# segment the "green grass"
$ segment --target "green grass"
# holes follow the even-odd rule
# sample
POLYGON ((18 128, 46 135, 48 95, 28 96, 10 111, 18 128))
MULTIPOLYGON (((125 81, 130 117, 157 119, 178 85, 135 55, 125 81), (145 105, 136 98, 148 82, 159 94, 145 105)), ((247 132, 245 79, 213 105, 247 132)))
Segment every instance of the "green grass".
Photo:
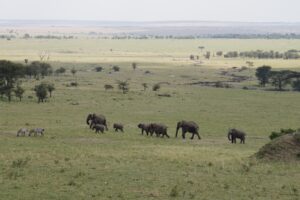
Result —
MULTIPOLYGON (((103 55, 96 63, 86 52, 78 62, 66 62, 73 57, 62 57, 51 63, 56 67, 65 66, 70 69, 74 66, 78 71, 75 78, 68 71, 66 75, 49 77, 44 80, 55 83, 56 89, 48 102, 39 105, 36 98, 28 99, 35 94, 31 89, 42 80, 23 80, 23 85, 26 89, 25 97, 21 103, 16 100, 10 103, 0 100, 0 199, 219 199, 299 199, 300 191, 300 182, 299 163, 272 163, 260 162, 249 158, 269 141, 269 134, 282 128, 299 128, 300 112, 300 92, 281 92, 257 90, 241 90, 243 85, 256 86, 253 69, 239 73, 251 77, 249 81, 234 84, 232 89, 219 89, 187 84, 199 81, 227 80, 228 76, 220 76, 223 66, 210 67, 209 65, 196 66, 188 60, 174 62, 168 58, 142 58, 143 62, 139 62, 137 71, 133 71, 130 64, 139 59, 136 53, 130 58, 125 50, 136 51, 132 41, 104 41, 124 46, 122 52, 127 55, 125 60, 117 55, 115 60, 111 62, 112 57, 103 55), (183 119, 194 120, 199 124, 202 140, 174 139, 176 122, 183 119), (142 136, 136 126, 140 122, 160 122, 167 125, 170 139, 142 136), (104 134, 95 135, 84 122, 87 114, 92 112, 102 113, 107 117, 110 130, 104 134), (229 143, 226 133, 232 127, 244 130, 247 134, 246 145, 229 143), (16 137, 16 131, 22 127, 45 127, 45 137, 16 137), (167 82, 171 84, 163 84, 160 92, 143 91, 142 82, 148 83, 150 87, 158 82, 167 82), (118 91, 116 81, 129 79, 130 91, 125 95, 118 91), (111 126, 115 121, 125 124, 125 134, 114 133, 111 126), (109 74, 110 62, 121 67, 121 72, 109 74), (91 71, 95 65, 101 65, 105 68, 104 72, 98 73, 91 71), (115 86, 114 91, 104 91, 104 84, 111 84, 115 86), (65 85, 77 79, 79 87, 67 87, 65 85), (156 93, 169 93, 171 97, 158 97, 156 93), (147 70, 152 72, 148 75, 143 74, 147 70)), ((7 53, 20 51, 22 55, 27 51, 21 48, 17 51, 16 46, 30 41, 18 41, 15 43, 11 50, 7 47, 7 53)), ((189 44, 196 41, 174 41, 185 45, 181 53, 189 55, 189 44)), ((142 41, 145 51, 141 55, 147 55, 154 44, 142 41)), ((82 41, 82 47, 91 48, 97 45, 89 41, 82 41)), ((169 41, 160 41, 157 52, 165 51, 164 43, 169 41)), ((31 57, 39 46, 33 46, 28 51, 31 57)), ((53 46, 60 45, 47 41, 47 46, 53 46)), ((298 65, 300 61, 281 61, 292 62, 298 65)), ((3 50, 0 58, 13 58, 3 56, 3 50)), ((248 40, 240 42, 249 44, 248 40)), ((218 59, 216 62, 227 62, 218 59)), ((22 58, 13 56, 15 60, 22 58)))

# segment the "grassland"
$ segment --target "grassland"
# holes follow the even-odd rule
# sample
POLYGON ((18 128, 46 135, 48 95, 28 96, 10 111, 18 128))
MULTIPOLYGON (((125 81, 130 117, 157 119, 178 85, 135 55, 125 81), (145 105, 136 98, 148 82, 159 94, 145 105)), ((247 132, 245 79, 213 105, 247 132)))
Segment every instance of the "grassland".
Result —
MULTIPOLYGON (((272 49, 282 51, 294 48, 299 49, 300 41, 294 40, 192 40, 156 40, 152 41, 144 40, 115 41, 109 40, 16 40, 8 41, 0 40, 0 58, 21 61, 25 58, 36 60, 40 51, 49 51, 51 55, 50 62, 55 68, 63 66, 69 69, 75 67, 78 71, 74 78, 69 71, 64 75, 47 77, 44 81, 55 83, 56 89, 53 96, 47 103, 38 104, 36 99, 27 98, 33 95, 32 87, 42 80, 23 79, 23 85, 26 89, 25 97, 22 102, 15 101, 10 103, 0 100, 0 199, 300 199, 300 181, 299 163, 267 163, 248 158, 269 141, 268 136, 270 132, 282 128, 298 128, 300 119, 300 94, 295 92, 282 92, 241 89, 243 85, 256 87, 253 68, 235 74, 250 76, 249 80, 239 83, 228 89, 205 87, 188 84, 200 81, 228 80, 228 77, 220 75, 221 71, 245 65, 245 60, 240 59, 228 60, 215 57, 208 61, 203 59, 201 64, 188 60, 188 55, 200 53, 197 47, 202 45, 211 50, 237 50, 272 49), (183 119, 193 120, 199 123, 202 140, 185 140, 174 138, 176 122, 183 119), (162 122, 169 126, 170 139, 142 136, 136 126, 140 122, 162 122), (85 123, 86 115, 91 112, 97 112, 105 114, 108 120, 110 129, 106 134, 97 135, 90 130, 85 123), (246 144, 231 145, 226 137, 226 133, 229 127, 239 128, 247 132, 246 144), (44 137, 16 137, 16 130, 21 127, 44 127, 46 132, 44 137), (104 84, 116 85, 116 80, 129 80, 130 90, 128 94, 123 94, 116 89, 112 91, 104 91, 104 84), (144 92, 142 86, 144 82, 151 86, 158 82, 166 82, 159 92, 153 92, 150 88, 144 92), (114 122, 125 123, 125 134, 114 133, 111 127, 114 122), (121 72, 110 72, 113 64, 121 66, 121 72), (93 71, 94 66, 104 66, 104 71, 97 73, 93 71), (75 80, 79 83, 79 87, 66 87, 70 82, 75 80), (138 68, 134 71, 131 67, 132 62, 138 62, 138 68), (158 93, 171 94, 170 98, 157 96, 158 93), (145 74, 148 69, 151 73, 145 74)), ((300 70, 299 61, 271 60, 254 60, 255 65, 268 64, 278 68, 290 68, 300 70)))

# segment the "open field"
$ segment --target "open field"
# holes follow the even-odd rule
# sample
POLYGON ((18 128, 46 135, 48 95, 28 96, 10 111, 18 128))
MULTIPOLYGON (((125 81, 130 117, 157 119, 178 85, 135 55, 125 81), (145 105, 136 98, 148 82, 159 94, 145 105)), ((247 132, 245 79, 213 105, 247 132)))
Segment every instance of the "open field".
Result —
POLYGON ((300 49, 300 40, 96 40, 21 40, 17 39, 10 41, 0 40, 0 59, 22 61, 27 57, 30 61, 37 60, 40 52, 47 50, 50 54, 50 63, 56 68, 63 66, 69 69, 74 68, 78 70, 74 78, 68 70, 65 75, 48 77, 43 80, 24 79, 23 83, 26 93, 22 103, 16 100, 12 102, 0 101, 0 199, 168 199, 300 199, 300 163, 274 163, 262 162, 249 158, 269 141, 269 134, 282 128, 300 128, 300 93, 256 90, 242 90, 243 86, 256 87, 257 83, 254 76, 255 67, 265 64, 278 68, 300 70, 300 60, 254 60, 255 66, 242 72, 232 71, 232 67, 243 67, 248 59, 227 59, 214 57, 210 60, 201 59, 202 63, 188 60, 190 54, 202 54, 197 46, 205 46, 207 50, 213 51, 254 50, 258 49, 284 51, 291 49, 300 49), (176 122, 183 119, 194 120, 199 124, 202 140, 194 140, 174 138, 176 122), (220 73, 225 70, 239 75, 250 76, 247 81, 232 84, 234 88, 215 88, 189 84, 201 81, 216 81, 230 79, 220 73), (140 122, 160 122, 167 125, 170 139, 142 136, 136 126, 140 122), (104 134, 97 135, 90 130, 85 122, 87 114, 93 112, 102 113, 107 117, 110 130, 104 134), (48 102, 38 104, 36 98, 31 99, 27 96, 34 96, 33 87, 42 81, 54 82, 56 89, 48 102), (247 133, 246 144, 231 145, 227 138, 227 130, 233 127, 241 129, 247 133), (45 137, 16 137, 16 130, 22 127, 45 127, 45 137), (117 90, 116 80, 129 80, 130 92, 125 94, 117 90), (115 121, 125 124, 125 133, 114 133, 111 126, 115 121), (160 91, 154 93, 150 88, 157 82, 164 82, 160 91), (111 84, 116 87, 113 91, 104 91, 104 84, 111 84), (111 65, 120 65, 120 72, 111 72, 111 65), (104 66, 104 72, 93 72, 94 66, 104 66), (79 83, 78 87, 65 86, 75 80, 79 83), (138 68, 134 71, 131 67, 132 62, 138 62, 138 68), (142 82, 149 85, 148 90, 143 91, 142 82), (172 97, 160 97, 156 94, 170 94, 172 97), (151 74, 144 74, 148 70, 151 74))

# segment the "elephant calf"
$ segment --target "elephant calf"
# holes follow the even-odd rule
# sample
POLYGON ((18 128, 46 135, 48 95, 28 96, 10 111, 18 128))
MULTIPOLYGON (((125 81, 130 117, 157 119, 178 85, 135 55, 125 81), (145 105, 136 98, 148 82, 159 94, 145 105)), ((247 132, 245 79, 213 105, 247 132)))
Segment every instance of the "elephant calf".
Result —
POLYGON ((144 130, 148 136, 149 135, 150 129, 150 124, 148 124, 140 123, 139 125, 138 123, 138 128, 142 129, 141 130, 141 133, 143 136, 144 130))
POLYGON ((35 134, 33 135, 36 136, 39 134, 42 136, 44 136, 44 133, 45 129, 43 128, 34 128, 36 129, 31 129, 29 133, 29 136, 31 136, 31 134, 35 134))
POLYGON ((95 130, 95 133, 100 133, 98 132, 104 133, 104 131, 106 128, 104 125, 100 124, 93 124, 92 129, 93 130, 95 130))
POLYGON ((17 137, 20 135, 24 136, 28 133, 29 133, 28 129, 26 128, 23 128, 19 129, 17 133, 17 137))
POLYGON ((229 129, 228 136, 229 141, 231 141, 231 143, 236 143, 236 138, 239 138, 240 139, 240 143, 246 144, 245 143, 245 138, 246 134, 242 131, 235 129, 229 129))
POLYGON ((167 129, 168 127, 162 124, 159 124, 154 123, 150 124, 150 132, 152 137, 153 133, 155 133, 158 138, 161 135, 163 137, 165 136, 169 138, 169 135, 167 133, 167 129))
POLYGON ((119 129, 121 132, 125 132, 123 130, 124 126, 122 124, 118 123, 114 123, 113 126, 113 127, 117 133, 119 129))

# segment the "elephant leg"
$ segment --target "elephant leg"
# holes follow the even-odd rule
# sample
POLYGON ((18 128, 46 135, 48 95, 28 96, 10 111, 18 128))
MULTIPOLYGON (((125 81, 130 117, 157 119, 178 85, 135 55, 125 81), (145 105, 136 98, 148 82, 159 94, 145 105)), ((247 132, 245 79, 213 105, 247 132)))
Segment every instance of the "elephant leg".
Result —
POLYGON ((182 131, 182 138, 185 139, 185 135, 186 133, 183 129, 182 131))
POLYGON ((168 134, 166 132, 165 134, 167 138, 170 138, 168 134))
POLYGON ((196 135, 197 135, 199 140, 201 140, 201 138, 199 134, 200 133, 196 133, 196 135))
POLYGON ((194 138, 195 133, 192 133, 192 137, 189 139, 193 140, 194 138))

